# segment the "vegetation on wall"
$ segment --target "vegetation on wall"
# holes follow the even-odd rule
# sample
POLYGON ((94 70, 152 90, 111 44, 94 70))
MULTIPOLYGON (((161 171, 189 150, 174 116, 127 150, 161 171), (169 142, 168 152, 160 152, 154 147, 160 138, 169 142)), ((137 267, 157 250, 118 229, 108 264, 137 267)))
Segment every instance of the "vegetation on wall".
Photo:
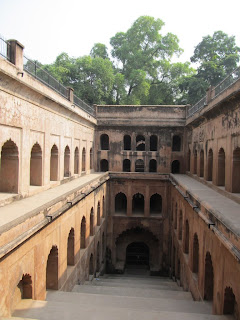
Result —
POLYGON ((172 104, 177 103, 181 104, 194 103, 204 96, 207 88, 211 85, 215 85, 220 81, 230 72, 235 69, 239 60, 240 48, 236 45, 234 36, 229 36, 221 31, 217 31, 211 36, 206 36, 196 47, 190 62, 173 62, 174 58, 180 55, 183 51, 179 46, 179 41, 176 35, 169 33, 162 35, 161 30, 164 25, 162 20, 147 16, 140 16, 126 32, 119 32, 109 40, 112 48, 110 57, 107 47, 100 43, 95 44, 88 56, 73 58, 69 57, 67 53, 62 53, 56 58, 55 63, 43 66, 66 86, 72 87, 77 95, 89 104, 172 104), (195 63, 198 67, 192 68, 191 62, 195 63))

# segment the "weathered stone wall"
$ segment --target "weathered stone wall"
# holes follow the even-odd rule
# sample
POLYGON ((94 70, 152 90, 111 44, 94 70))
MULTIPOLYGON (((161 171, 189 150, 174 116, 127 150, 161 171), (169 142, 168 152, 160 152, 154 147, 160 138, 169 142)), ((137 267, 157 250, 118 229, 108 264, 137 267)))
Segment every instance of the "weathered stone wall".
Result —
POLYGON ((186 169, 206 181, 210 181, 214 186, 218 186, 229 192, 240 193, 240 188, 239 180, 240 174, 239 166, 240 156, 240 135, 239 131, 240 125, 240 99, 239 95, 240 85, 240 81, 238 81, 210 103, 201 111, 200 115, 187 119, 186 149, 186 169))
POLYGON ((135 173, 135 164, 138 159, 144 161, 144 172, 150 172, 150 160, 156 161, 156 172, 163 173, 170 173, 172 170, 172 164, 174 160, 179 161, 180 167, 179 171, 183 173, 185 169, 184 156, 184 146, 183 141, 185 138, 184 128, 185 120, 185 106, 97 106, 97 113, 98 125, 95 134, 95 170, 101 171, 101 161, 104 159, 108 161, 108 170, 122 172, 123 170, 123 161, 128 158, 131 162, 130 171, 135 173), (101 135, 107 135, 109 139, 109 148, 104 150, 101 144, 101 135), (173 136, 179 136, 181 140, 179 150, 173 151, 173 136), (131 148, 127 150, 124 146, 124 136, 131 136, 131 148), (138 136, 143 136, 145 140, 144 143, 144 150, 138 150, 138 136), (154 135, 157 139, 156 148, 151 146, 151 139, 154 135))
POLYGON ((236 319, 239 319, 239 312, 240 290, 239 284, 240 274, 239 253, 240 245, 238 236, 228 228, 221 221, 216 219, 211 221, 206 213, 213 212, 212 217, 217 214, 202 201, 200 202, 199 198, 195 199, 188 198, 184 185, 178 185, 177 188, 171 185, 171 209, 170 228, 172 236, 172 248, 171 253, 172 265, 171 274, 178 279, 185 290, 190 290, 193 296, 197 300, 207 300, 212 301, 213 309, 213 314, 223 314, 225 294, 226 288, 231 288, 235 296, 235 313, 236 319), (197 255, 196 251, 196 246, 194 246, 194 238, 198 238, 199 251, 197 255))
POLYGON ((4 156, 3 152, 6 152, 6 158, 13 158, 12 163, 8 162, 8 167, 2 168, 0 178, 0 188, 1 192, 11 192, 20 194, 22 196, 27 196, 58 184, 64 179, 70 179, 78 176, 83 173, 90 173, 90 151, 93 147, 94 131, 96 120, 92 117, 55 92, 39 82, 25 72, 23 76, 17 74, 18 70, 14 65, 0 57, 0 87, 1 93, 0 98, 1 118, 0 131, 1 129, 0 142, 0 146, 2 153, 2 167, 4 164, 4 156), (85 160, 86 164, 84 170, 82 170, 82 154, 84 147, 86 152, 85 160), (31 153, 34 145, 38 147, 34 155, 34 159, 31 161, 31 153), (57 167, 55 174, 51 177, 51 167, 57 167), (6 180, 13 180, 12 185, 7 185, 6 180), (14 168, 13 159, 19 163, 14 168), (52 146, 56 146, 56 152, 52 151, 52 146), (67 146, 69 149, 69 153, 65 151, 67 146), (8 152, 12 146, 13 152, 8 152), (38 176, 33 182, 34 175, 38 176), (8 174, 9 170, 14 173, 8 174), (51 158, 51 151, 54 159, 51 158))
MULTIPOLYGON (((0 286, 0 316, 9 316, 21 297, 19 286, 20 281, 25 274, 31 276, 32 299, 44 300, 46 295, 46 273, 48 257, 52 248, 57 248, 58 263, 55 272, 58 274, 57 279, 57 289, 66 291, 70 291, 76 283, 83 282, 89 278, 89 262, 91 254, 93 255, 94 269, 94 273, 104 269, 105 258, 106 232, 106 216, 105 212, 106 208, 104 201, 106 201, 106 183, 102 184, 94 189, 89 186, 79 189, 77 194, 73 193, 66 198, 60 199, 51 207, 47 207, 33 217, 25 220, 22 224, 16 225, 13 233, 13 227, 1 232, 1 249, 0 272, 1 277, 0 286), (36 222, 46 219, 46 210, 53 215, 43 229, 39 229, 30 237, 25 241, 17 246, 15 250, 10 250, 8 254, 3 254, 2 247, 7 249, 6 245, 15 239, 20 232, 33 230, 32 219, 36 222), (58 208, 63 208, 66 202, 73 201, 83 192, 86 196, 82 200, 74 205, 68 210, 55 216, 53 213, 58 208), (73 242, 74 253, 71 265, 68 264, 68 256, 70 248, 68 246, 68 239, 71 229, 74 235, 73 242), (81 248, 81 223, 84 216, 86 220, 86 241, 85 248, 81 248), (94 214, 93 223, 93 235, 90 237, 90 213, 92 209, 94 214), (100 267, 97 267, 97 260, 99 260, 100 267)), ((96 179, 95 184, 99 182, 96 179)))
POLYGON ((107 245, 110 253, 111 251, 111 267, 119 272, 123 272, 126 262, 126 247, 133 242, 143 242, 148 245, 150 252, 150 270, 152 273, 157 272, 163 274, 168 272, 169 264, 169 205, 169 187, 168 176, 160 176, 156 177, 142 174, 132 174, 127 175, 114 173, 110 175, 111 178, 109 182, 108 225, 107 245), (134 210, 133 197, 137 194, 141 194, 144 198, 144 204, 141 212, 134 210), (157 194, 162 198, 160 211, 154 211, 151 205, 151 197, 157 194), (125 210, 119 210, 116 204, 117 195, 121 193, 125 195, 127 200, 125 210))

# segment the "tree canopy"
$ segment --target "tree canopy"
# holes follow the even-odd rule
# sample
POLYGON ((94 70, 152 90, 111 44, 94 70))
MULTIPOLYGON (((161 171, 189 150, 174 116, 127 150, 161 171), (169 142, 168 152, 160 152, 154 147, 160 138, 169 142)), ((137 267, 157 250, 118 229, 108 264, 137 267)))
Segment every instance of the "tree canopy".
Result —
POLYGON ((109 56, 107 45, 100 43, 95 43, 88 56, 73 58, 69 57, 67 53, 61 53, 52 64, 43 67, 66 86, 71 86, 79 97, 90 104, 155 104, 194 103, 204 96, 207 88, 211 85, 215 85, 238 65, 240 48, 236 45, 234 36, 229 36, 221 31, 217 31, 211 36, 205 36, 195 48, 194 53, 189 62, 173 62, 173 58, 179 56, 183 51, 179 46, 179 41, 176 35, 169 33, 163 35, 162 30, 164 24, 163 20, 147 16, 140 16, 126 32, 118 32, 110 40, 112 50, 109 56), (196 69, 191 66, 191 62, 195 63, 196 69))

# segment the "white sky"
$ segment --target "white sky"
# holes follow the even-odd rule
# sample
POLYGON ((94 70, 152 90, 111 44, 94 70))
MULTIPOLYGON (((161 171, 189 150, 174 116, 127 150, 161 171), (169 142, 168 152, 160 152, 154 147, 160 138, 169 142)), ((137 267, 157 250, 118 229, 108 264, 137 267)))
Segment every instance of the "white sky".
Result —
POLYGON ((187 61, 193 53, 195 46, 201 41, 203 36, 212 35, 214 31, 221 30, 229 35, 236 35, 236 43, 240 47, 240 0, 201 0, 197 1, 191 0, 122 0, 118 1, 112 0, 9 0, 0 0, 0 34, 7 39, 16 39, 24 45, 26 55, 43 63, 52 63, 60 52, 66 52, 71 56, 76 57, 89 54, 94 43, 101 42, 110 48, 109 39, 120 31, 126 31, 139 16, 148 15, 159 18, 165 22, 163 33, 171 32, 177 35, 180 41, 180 46, 184 49, 184 53, 179 60, 187 61))

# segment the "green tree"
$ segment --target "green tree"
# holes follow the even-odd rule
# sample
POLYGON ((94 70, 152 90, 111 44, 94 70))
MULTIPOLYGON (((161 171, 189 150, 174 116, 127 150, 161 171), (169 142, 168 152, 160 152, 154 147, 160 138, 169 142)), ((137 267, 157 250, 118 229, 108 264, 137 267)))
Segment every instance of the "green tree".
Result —
POLYGON ((201 42, 195 47, 194 54, 191 58, 191 62, 197 63, 197 74, 191 77, 187 77, 182 84, 183 95, 188 97, 188 102, 194 104, 205 95, 207 89, 210 85, 215 86, 237 67, 237 63, 239 62, 239 56, 240 48, 236 45, 234 36, 229 36, 221 31, 215 31, 212 37, 209 35, 203 38, 201 42))
POLYGON ((90 56, 94 58, 99 57, 105 59, 109 59, 108 55, 107 48, 105 45, 100 43, 95 43, 93 47, 90 52, 90 56))
POLYGON ((169 33, 164 36, 160 34, 160 32, 164 24, 162 20, 147 16, 142 16, 136 20, 126 33, 122 32, 117 33, 110 41, 112 48, 112 55, 118 65, 117 72, 121 73, 124 77, 125 81, 126 95, 124 103, 140 103, 148 97, 151 86, 161 81, 162 76, 161 73, 167 60, 169 63, 174 54, 179 54, 183 51, 179 48, 178 39, 174 34, 169 33))

